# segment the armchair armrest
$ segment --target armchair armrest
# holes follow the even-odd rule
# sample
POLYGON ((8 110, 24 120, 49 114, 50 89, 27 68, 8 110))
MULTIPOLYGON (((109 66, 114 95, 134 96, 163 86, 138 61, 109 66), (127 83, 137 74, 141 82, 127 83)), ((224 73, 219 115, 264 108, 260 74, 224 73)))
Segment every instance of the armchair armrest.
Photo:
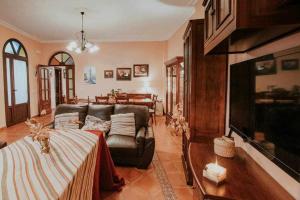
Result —
POLYGON ((142 156, 143 152, 144 152, 144 148, 146 133, 146 129, 147 128, 143 127, 139 129, 136 136, 136 142, 138 149, 138 156, 142 156))
MULTIPOLYGON (((152 160, 154 154, 155 146, 155 141, 154 134, 152 126, 149 126, 146 128, 144 140, 144 145, 142 154, 140 164, 139 162, 138 168, 142 169, 146 169, 148 167, 152 160)), ((140 141, 142 140, 140 137, 140 141)))

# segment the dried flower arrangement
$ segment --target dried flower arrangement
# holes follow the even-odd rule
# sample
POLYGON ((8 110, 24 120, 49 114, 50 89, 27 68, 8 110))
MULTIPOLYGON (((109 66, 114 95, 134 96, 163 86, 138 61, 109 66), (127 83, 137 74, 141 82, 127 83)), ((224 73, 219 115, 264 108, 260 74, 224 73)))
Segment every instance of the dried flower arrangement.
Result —
POLYGON ((189 139, 190 133, 190 129, 188 124, 185 120, 185 117, 183 115, 183 105, 181 104, 177 104, 174 111, 173 112, 172 118, 170 122, 168 127, 172 129, 175 133, 178 137, 178 135, 183 135, 181 134, 186 133, 186 135, 189 139))
POLYGON ((29 119, 24 123, 29 127, 30 131, 30 135, 29 135, 32 139, 34 141, 38 141, 41 147, 41 152, 44 153, 49 153, 50 151, 50 138, 49 133, 50 129, 47 127, 45 127, 35 119, 29 119))

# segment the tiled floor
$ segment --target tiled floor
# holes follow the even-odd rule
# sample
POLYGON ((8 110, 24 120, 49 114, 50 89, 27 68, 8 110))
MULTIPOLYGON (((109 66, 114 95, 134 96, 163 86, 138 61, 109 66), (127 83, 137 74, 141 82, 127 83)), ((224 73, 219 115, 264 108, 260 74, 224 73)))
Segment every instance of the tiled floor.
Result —
MULTIPOLYGON (((181 137, 170 133, 166 126, 164 117, 158 117, 156 125, 154 125, 154 129, 156 145, 156 152, 159 159, 166 172, 168 178, 170 182, 178 200, 188 200, 193 199, 192 196, 193 191, 190 187, 186 185, 181 159, 181 137)), ((108 200, 153 200, 151 199, 160 200, 165 199, 157 176, 153 164, 151 164, 147 170, 141 170, 130 167, 117 167, 117 170, 121 176, 125 178, 126 185, 121 192, 103 192, 102 195, 103 199, 108 200)), ((0 140, 6 141, 11 143, 23 137, 29 133, 24 123, 0 130, 0 140)), ((44 123, 47 123, 51 121, 51 116, 45 116, 47 117, 38 118, 38 120, 44 123)))

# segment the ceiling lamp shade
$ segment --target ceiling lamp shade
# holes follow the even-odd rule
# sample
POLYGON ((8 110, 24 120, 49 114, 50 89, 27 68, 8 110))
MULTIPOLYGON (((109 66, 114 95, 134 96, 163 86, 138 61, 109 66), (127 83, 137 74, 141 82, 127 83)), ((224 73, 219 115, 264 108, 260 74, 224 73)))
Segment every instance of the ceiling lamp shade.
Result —
POLYGON ((93 53, 99 50, 99 47, 96 45, 88 41, 86 35, 85 31, 83 29, 83 22, 84 12, 81 12, 82 20, 82 27, 81 31, 77 34, 77 39, 76 41, 72 41, 68 44, 66 48, 67 50, 77 52, 75 53, 79 54, 83 52, 86 52, 93 53))

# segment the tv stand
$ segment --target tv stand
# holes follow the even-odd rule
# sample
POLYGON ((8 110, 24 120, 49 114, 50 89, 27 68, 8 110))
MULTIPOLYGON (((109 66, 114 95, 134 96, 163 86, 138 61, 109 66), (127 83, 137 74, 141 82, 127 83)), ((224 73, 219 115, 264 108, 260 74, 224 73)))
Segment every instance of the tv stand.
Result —
POLYGON ((188 153, 191 170, 193 175, 195 188, 194 193, 194 199, 224 200, 234 199, 239 200, 241 199, 246 200, 259 200, 263 199, 282 200, 293 200, 292 196, 286 191, 263 169, 243 150, 240 148, 236 148, 236 154, 234 158, 223 158, 218 156, 218 164, 226 168, 227 170, 227 177, 224 183, 217 185, 202 176, 202 172, 206 164, 213 162, 216 162, 216 155, 213 150, 213 137, 205 136, 197 136, 190 144, 188 153))

